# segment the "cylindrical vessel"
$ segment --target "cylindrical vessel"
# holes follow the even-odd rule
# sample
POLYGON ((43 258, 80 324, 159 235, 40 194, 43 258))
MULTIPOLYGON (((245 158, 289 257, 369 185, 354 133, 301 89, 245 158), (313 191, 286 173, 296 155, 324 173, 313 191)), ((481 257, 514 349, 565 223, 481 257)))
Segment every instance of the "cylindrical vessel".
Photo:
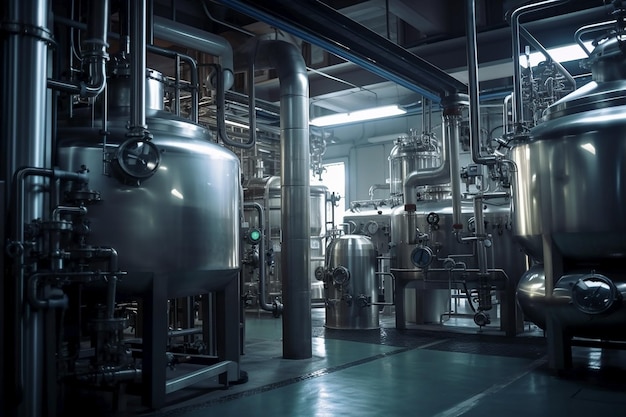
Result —
MULTIPOLYGON (((263 178, 253 178, 249 180, 244 188, 244 202, 256 202, 262 205, 265 210, 266 239, 268 239, 267 248, 271 250, 274 261, 273 265, 267 269, 266 285, 268 285, 267 292, 270 297, 279 297, 281 293, 283 276, 281 269, 281 209, 281 182, 279 176, 271 176, 263 178)), ((314 272, 317 267, 324 265, 325 251, 325 246, 324 242, 326 221, 326 197, 327 187, 313 184, 310 188, 310 240, 311 260, 309 268, 309 278, 311 282, 311 300, 323 300, 323 283, 314 278, 314 272)), ((255 220, 256 212, 246 212, 246 220, 253 226, 258 225, 258 220, 255 220)), ((244 284, 252 290, 257 282, 253 274, 243 274, 250 279, 244 284)))
POLYGON ((88 240, 91 244, 113 246, 118 252, 120 269, 130 274, 120 284, 119 289, 137 291, 147 284, 137 277, 152 273, 158 279, 166 279, 168 292, 172 297, 188 295, 221 288, 237 275, 240 266, 239 251, 241 212, 240 168, 238 158, 232 152, 210 141, 210 132, 205 128, 160 110, 159 85, 151 75, 147 85, 149 103, 155 102, 158 109, 148 108, 146 122, 161 161, 153 175, 142 178, 134 178, 115 166, 125 163, 129 167, 155 163, 141 152, 121 156, 116 153, 123 142, 127 141, 127 126, 130 94, 128 82, 117 81, 109 84, 109 97, 113 98, 110 108, 105 146, 101 130, 100 119, 90 120, 89 115, 77 111, 69 124, 59 129, 57 163, 63 170, 74 171, 85 165, 90 171, 89 188, 100 193, 102 201, 88 206, 89 235, 88 240), (116 165, 117 157, 129 159, 116 165))
POLYGON ((376 265, 377 267, 376 251, 369 238, 365 236, 355 235, 343 235, 332 241, 328 248, 328 263, 327 267, 328 275, 325 280, 326 284, 326 304, 325 327, 333 329, 379 329, 379 307, 371 302, 376 302, 377 294, 376 265))
POLYGON ((543 328, 548 320, 554 320, 567 335, 608 339, 622 339, 626 316, 623 305, 624 287, 624 262, 626 258, 626 219, 624 215, 626 204, 625 157, 626 151, 626 59, 621 48, 622 41, 613 37, 600 43, 589 57, 593 80, 552 105, 546 110, 541 124, 531 130, 529 140, 517 145, 511 155, 518 168, 515 183, 515 234, 526 250, 539 264, 529 270, 519 284, 517 295, 526 316, 543 328), (552 268, 544 272, 543 262, 552 268), (602 309, 605 303, 612 308, 602 309), (545 241, 551 246, 544 248, 545 241))
POLYGON ((624 157, 626 153, 626 63, 616 39, 612 39, 599 46, 591 57, 594 80, 548 108, 541 124, 531 130, 529 141, 517 146, 511 155, 518 167, 515 196, 515 233, 528 252, 542 261, 541 234, 550 235, 559 252, 563 257, 577 260, 622 259, 626 258, 626 218, 623 214, 626 192, 624 157))
POLYGON ((389 156, 390 180, 390 193, 391 197, 398 197, 403 195, 404 191, 404 180, 411 172, 433 168, 441 165, 441 147, 438 140, 433 136, 412 134, 410 137, 402 137, 398 139, 389 156))
MULTIPOLYGON (((415 211, 407 211, 404 206, 395 207, 391 216, 391 271, 397 280, 414 281, 413 285, 421 288, 420 281, 431 289, 417 289, 416 305, 406 304, 406 310, 416 308, 415 316, 418 323, 439 322, 442 314, 449 311, 450 292, 447 288, 448 281, 452 279, 451 288, 457 288, 463 271, 457 268, 452 274, 441 266, 441 260, 450 256, 466 270, 478 270, 478 265, 475 255, 472 241, 463 241, 455 234, 451 199, 418 202, 415 211), (432 263, 424 268, 417 267, 412 258, 413 251, 420 245, 427 247, 432 255, 432 263), (418 242, 419 233, 426 236, 418 242)), ((525 256, 518 244, 514 241, 511 231, 509 202, 502 198, 486 200, 483 209, 485 232, 490 235, 489 241, 491 244, 487 250, 487 270, 500 272, 492 272, 493 280, 499 280, 500 285, 515 286, 518 279, 526 269, 525 256)), ((463 200, 461 206, 461 220, 465 231, 474 231, 474 212, 471 200, 463 200)))

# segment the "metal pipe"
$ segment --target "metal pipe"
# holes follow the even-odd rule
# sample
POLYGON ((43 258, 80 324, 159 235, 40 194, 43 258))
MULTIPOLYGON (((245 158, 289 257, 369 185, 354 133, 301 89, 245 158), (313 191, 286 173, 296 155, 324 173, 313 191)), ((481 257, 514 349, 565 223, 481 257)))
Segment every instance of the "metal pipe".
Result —
POLYGON ((558 70, 568 81, 572 85, 575 91, 577 87, 575 79, 573 77, 561 63, 553 59, 549 53, 533 35, 526 29, 522 26, 519 27, 521 36, 527 40, 530 44, 541 52, 546 57, 553 63, 558 70))
POLYGON ((388 80, 393 81, 436 102, 440 101, 442 96, 466 91, 466 85, 455 79, 443 71, 389 40, 381 36, 319 1, 295 2, 291 0, 278 0, 263 3, 246 0, 221 0, 221 2, 231 8, 293 34, 297 37, 358 65, 388 80))
POLYGON ((541 10, 554 6, 568 2, 570 0, 546 0, 541 2, 525 5, 518 8, 513 11, 510 17, 510 21, 512 37, 513 83, 513 100, 514 104, 513 121, 515 129, 519 129, 523 120, 521 96, 522 84, 522 79, 520 69, 520 25, 519 21, 521 16, 529 12, 541 10))
POLYGON ((255 64, 258 69, 276 68, 280 86, 281 165, 281 209, 282 251, 281 264, 283 275, 283 297, 284 305, 283 326, 283 356, 288 359, 303 359, 312 357, 311 289, 310 280, 310 211, 308 103, 309 99, 307 69, 300 50, 288 42, 277 40, 261 40, 255 43, 255 64))
POLYGON ((145 107, 146 89, 146 0, 138 0, 132 1, 131 12, 131 84, 130 101, 131 99, 130 121, 128 129, 130 135, 144 137, 146 132, 146 111, 145 107))
POLYGON ((108 44, 107 40, 108 18, 110 13, 109 8, 109 0, 95 0, 89 3, 89 14, 86 38, 82 43, 82 48, 83 65, 88 68, 84 71, 89 77, 88 81, 81 81, 74 83, 51 79, 47 79, 47 86, 52 89, 58 90, 84 97, 96 97, 102 92, 106 84, 106 63, 109 57, 107 53, 108 44))
POLYGON ((614 29, 616 24, 616 20, 601 22, 580 27, 575 33, 575 39, 577 43, 589 57, 592 51, 589 51, 586 46, 582 40, 582 36, 585 34, 594 32, 599 31, 605 31, 608 29, 614 29))
POLYGON ((266 240, 265 217, 264 207, 260 204, 255 202, 245 202, 244 207, 255 209, 257 211, 259 218, 259 226, 262 235, 259 244, 259 305, 263 310, 272 312, 275 314, 282 312, 282 304, 271 304, 267 303, 266 272, 266 262, 265 258, 266 250, 266 240))
POLYGON ((496 158, 494 155, 482 156, 480 142, 480 118, 478 66, 476 30, 475 0, 466 0, 466 30, 468 49, 467 47, 468 65, 469 91, 470 106, 469 104, 470 116, 469 124, 470 130, 470 143, 472 158, 475 163, 479 164, 490 165, 496 163, 496 158))
POLYGON ((375 190, 385 189, 389 190, 390 188, 390 184, 373 184, 369 189, 368 194, 370 198, 370 200, 373 200, 375 190))
POLYGON ((234 81, 233 58, 233 51, 231 46, 226 39, 211 33, 167 19, 154 15, 153 20, 154 37, 164 40, 218 57, 220 66, 222 71, 223 88, 226 90, 230 89, 234 81))
POLYGON ((250 91, 249 114, 249 129, 248 140, 245 142, 238 142, 231 139, 226 132, 225 119, 225 90, 223 87, 224 83, 222 79, 224 74, 219 65, 217 65, 216 78, 217 99, 216 103, 217 111, 216 120, 218 137, 225 145, 246 149, 250 149, 255 146, 256 128, 256 114, 254 102, 254 67, 252 63, 249 72, 249 87, 250 91))

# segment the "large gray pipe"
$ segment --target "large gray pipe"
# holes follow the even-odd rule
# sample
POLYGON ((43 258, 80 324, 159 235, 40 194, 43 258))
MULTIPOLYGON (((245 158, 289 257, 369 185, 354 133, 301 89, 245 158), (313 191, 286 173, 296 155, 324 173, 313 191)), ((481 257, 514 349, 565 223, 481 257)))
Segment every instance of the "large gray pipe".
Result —
MULTIPOLYGON (((0 130, 0 180, 11 185, 13 174, 21 167, 49 167, 51 163, 50 142, 46 127, 49 107, 47 97, 48 48, 51 38, 47 25, 49 10, 47 0, 9 0, 3 7, 3 23, 0 30, 2 60, 0 130)), ((2 306, 6 320, 2 336, 5 351, 2 360, 5 364, 3 377, 7 384, 3 393, 8 409, 19 415, 35 415, 41 413, 41 382, 43 378, 43 341, 37 338, 43 328, 41 313, 31 312, 25 302, 24 282, 16 278, 22 276, 24 266, 14 259, 11 280, 3 275, 4 285, 12 301, 10 306, 2 306)), ((28 221, 44 217, 44 200, 42 179, 31 177, 26 180, 29 193, 25 199, 23 207, 24 216, 28 221)), ((7 186, 2 200, 11 216, 17 215, 8 206, 11 194, 7 186)), ((16 241, 18 237, 14 227, 7 225, 7 240, 16 241)), ((23 231, 23 224, 19 224, 19 228, 23 231)))
POLYGON ((280 85, 281 166, 281 224, 282 236, 281 249, 282 253, 281 264, 283 275, 282 289, 284 309, 283 320, 283 357, 287 359, 306 359, 312 357, 311 292, 310 285, 310 193, 309 170, 309 101, 308 80, 306 66, 300 51, 294 45, 284 41, 255 39, 249 45, 257 69, 276 69, 280 85))
POLYGON ((234 81, 233 60, 233 53, 231 45, 223 38, 217 35, 189 26, 157 16, 153 16, 153 28, 155 37, 167 41, 218 57, 223 73, 224 88, 227 90, 231 87, 234 81))
POLYGON ((138 0, 132 1, 131 12, 131 76, 132 86, 130 94, 131 102, 131 111, 129 129, 129 134, 140 136, 144 136, 146 127, 146 112, 145 108, 146 92, 146 44, 147 46, 146 35, 147 20, 146 16, 147 8, 146 0, 138 0))

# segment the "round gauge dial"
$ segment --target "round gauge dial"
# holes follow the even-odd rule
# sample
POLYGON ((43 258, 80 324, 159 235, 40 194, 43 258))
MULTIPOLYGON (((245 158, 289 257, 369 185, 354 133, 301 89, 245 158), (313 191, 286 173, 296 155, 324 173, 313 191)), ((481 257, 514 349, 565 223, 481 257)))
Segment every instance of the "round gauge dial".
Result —
POLYGON ((419 268, 425 268, 429 266, 432 262, 433 258, 433 253, 431 249, 427 247, 416 247, 411 254, 411 260, 413 264, 419 268))
POLYGON ((379 228, 379 227, 378 223, 374 221, 370 221, 369 223, 368 221, 366 228, 367 228, 367 232, 371 235, 375 235, 379 228))
POLYGON ((161 159, 159 149, 150 141, 132 138, 122 143, 117 150, 116 159, 123 173, 133 178, 138 179, 146 178, 154 174, 158 168, 161 159))
POLYGON ((588 314, 600 314, 609 310, 614 304, 617 298, 618 291, 613 282, 605 276, 597 274, 592 274, 581 277, 573 286, 571 292, 572 303, 581 311, 588 314))

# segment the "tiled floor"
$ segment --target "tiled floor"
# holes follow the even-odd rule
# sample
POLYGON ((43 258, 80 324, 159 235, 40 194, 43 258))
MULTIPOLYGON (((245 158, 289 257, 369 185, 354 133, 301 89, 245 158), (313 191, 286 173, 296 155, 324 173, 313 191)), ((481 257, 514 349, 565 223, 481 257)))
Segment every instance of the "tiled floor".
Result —
POLYGON ((557 373, 547 367, 545 340, 541 332, 533 331, 512 338, 486 331, 479 332, 477 327, 452 327, 455 323, 425 329, 414 326, 402 331, 394 329, 392 316, 381 317, 381 329, 360 331, 330 330, 324 328, 324 309, 313 309, 313 357, 305 360, 282 359, 282 321, 267 314, 249 314, 246 319, 245 351, 240 366, 249 376, 248 382, 217 390, 201 383, 181 392, 162 409, 150 412, 129 407, 126 415, 187 417, 226 416, 302 417, 315 416, 426 416, 445 417, 460 416, 479 417, 548 416, 553 417, 626 416, 626 351, 574 347, 574 367, 566 372, 557 373))

